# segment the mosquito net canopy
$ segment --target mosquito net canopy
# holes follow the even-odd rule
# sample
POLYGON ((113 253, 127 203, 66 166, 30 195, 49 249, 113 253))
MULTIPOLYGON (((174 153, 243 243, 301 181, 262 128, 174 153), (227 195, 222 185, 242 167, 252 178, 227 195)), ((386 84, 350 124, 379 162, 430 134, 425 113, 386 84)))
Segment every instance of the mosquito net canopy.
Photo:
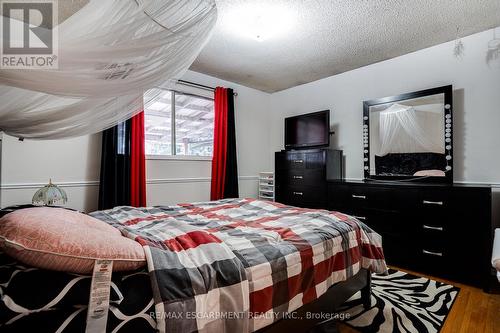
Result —
POLYGON ((379 134, 380 144, 379 155, 382 156, 392 153, 418 153, 423 152, 444 153, 444 126, 442 110, 444 106, 437 105, 428 105, 416 107, 401 105, 396 103, 387 109, 380 112, 379 134))
POLYGON ((144 91, 167 81, 181 77, 195 59, 209 38, 217 19, 217 12, 214 0, 91 0, 87 5, 57 27, 59 36, 58 69, 0 69, 0 130, 17 137, 47 139, 76 136, 98 132, 129 118, 142 110, 142 97, 144 91))

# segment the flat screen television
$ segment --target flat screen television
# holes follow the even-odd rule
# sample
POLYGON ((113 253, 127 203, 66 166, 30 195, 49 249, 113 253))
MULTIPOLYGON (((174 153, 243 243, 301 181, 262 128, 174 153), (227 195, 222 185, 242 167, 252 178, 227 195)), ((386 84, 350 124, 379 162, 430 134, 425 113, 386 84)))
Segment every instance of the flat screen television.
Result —
POLYGON ((315 112, 287 118, 285 120, 285 149, 295 149, 317 147, 325 147, 329 146, 330 119, 330 110, 325 110, 323 111, 315 112))

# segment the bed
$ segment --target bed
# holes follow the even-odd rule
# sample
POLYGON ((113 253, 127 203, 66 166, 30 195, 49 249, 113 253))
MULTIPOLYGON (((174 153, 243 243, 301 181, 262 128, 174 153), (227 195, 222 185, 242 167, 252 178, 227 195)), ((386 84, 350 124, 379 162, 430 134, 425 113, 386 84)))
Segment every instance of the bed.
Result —
MULTIPOLYGON (((114 284, 123 298, 111 299, 107 331, 125 332, 134 325, 143 325, 142 331, 179 332, 211 332, 221 330, 238 332, 253 331, 263 332, 296 331, 304 330, 325 319, 320 316, 304 320, 299 317, 307 312, 331 313, 350 296, 361 290, 365 304, 370 302, 370 272, 383 273, 387 270, 382 252, 380 236, 354 218, 341 213, 292 207, 273 202, 250 199, 228 199, 212 202, 143 208, 121 207, 89 214, 117 228, 125 235, 143 245, 148 264, 148 283, 139 282, 143 289, 146 284, 149 289, 140 293, 147 299, 126 301, 130 292, 119 289, 130 276, 146 276, 145 271, 114 275, 114 284), (122 304, 141 303, 126 318, 117 314, 122 304), (177 313, 192 313, 192 316, 171 316, 177 313)), ((0 317, 6 329, 34 315, 41 315, 39 311, 28 315, 10 313, 10 318, 0 317)), ((84 318, 85 302, 81 304, 65 304, 48 311, 66 310, 69 314, 63 322, 71 324, 69 309, 77 307, 84 318)), ((6 293, 5 282, 1 281, 2 293, 6 293)), ((6 297, 2 297, 4 307, 6 297)))

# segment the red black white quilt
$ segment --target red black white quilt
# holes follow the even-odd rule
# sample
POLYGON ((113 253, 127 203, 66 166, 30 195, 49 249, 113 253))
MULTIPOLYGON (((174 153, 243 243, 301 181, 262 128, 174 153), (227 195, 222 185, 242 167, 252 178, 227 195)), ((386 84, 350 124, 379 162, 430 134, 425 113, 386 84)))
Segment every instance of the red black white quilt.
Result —
POLYGON ((381 245, 381 237, 365 225, 352 217, 341 213, 292 207, 273 202, 250 199, 227 199, 218 201, 149 208, 120 207, 90 214, 122 230, 123 234, 141 243, 145 250, 151 279, 158 328, 160 332, 242 332, 255 331, 278 320, 285 314, 321 296, 331 285, 349 278, 363 267, 379 274, 387 271, 381 245))

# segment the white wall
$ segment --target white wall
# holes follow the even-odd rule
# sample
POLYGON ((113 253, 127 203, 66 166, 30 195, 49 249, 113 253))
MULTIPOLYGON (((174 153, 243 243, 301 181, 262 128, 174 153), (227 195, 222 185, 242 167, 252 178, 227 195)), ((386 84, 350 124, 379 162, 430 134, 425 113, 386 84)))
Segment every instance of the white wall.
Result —
MULTIPOLYGON (((30 203, 35 190, 47 183, 50 177, 53 182, 60 185, 67 191, 69 199, 67 206, 85 211, 97 210, 98 187, 100 164, 101 134, 96 134, 72 139, 52 141, 43 141, 25 140, 23 143, 12 137, 3 135, 1 161, 1 207, 16 204, 30 203)), ((182 79, 211 86, 223 86, 232 88, 239 94, 235 99, 236 134, 237 138, 240 196, 255 197, 257 193, 257 176, 259 171, 265 171, 271 169, 271 161, 269 157, 270 126, 267 113, 269 100, 269 94, 229 82, 197 73, 188 71, 182 79)), ((209 199, 211 166, 211 161, 161 160, 147 160, 147 191, 148 205, 169 204, 209 199)))
POLYGON ((273 150, 283 149, 283 119, 287 116, 331 108, 331 124, 336 133, 333 137, 333 146, 344 150, 346 165, 346 178, 362 179, 362 101, 451 84, 454 89, 454 181, 480 182, 500 184, 500 59, 488 65, 486 61, 487 43, 493 36, 493 31, 486 31, 464 38, 465 55, 461 61, 453 56, 454 42, 450 42, 317 81, 285 90, 271 95, 272 121, 272 130, 271 145, 273 150))
POLYGON ((1 162, 1 208, 10 205, 31 203, 31 199, 36 190, 47 183, 51 177, 54 183, 61 184, 68 195, 68 207, 84 210, 97 207, 98 188, 100 165, 101 137, 100 134, 63 140, 51 141, 36 141, 26 140, 22 143, 13 137, 3 135, 1 162))

